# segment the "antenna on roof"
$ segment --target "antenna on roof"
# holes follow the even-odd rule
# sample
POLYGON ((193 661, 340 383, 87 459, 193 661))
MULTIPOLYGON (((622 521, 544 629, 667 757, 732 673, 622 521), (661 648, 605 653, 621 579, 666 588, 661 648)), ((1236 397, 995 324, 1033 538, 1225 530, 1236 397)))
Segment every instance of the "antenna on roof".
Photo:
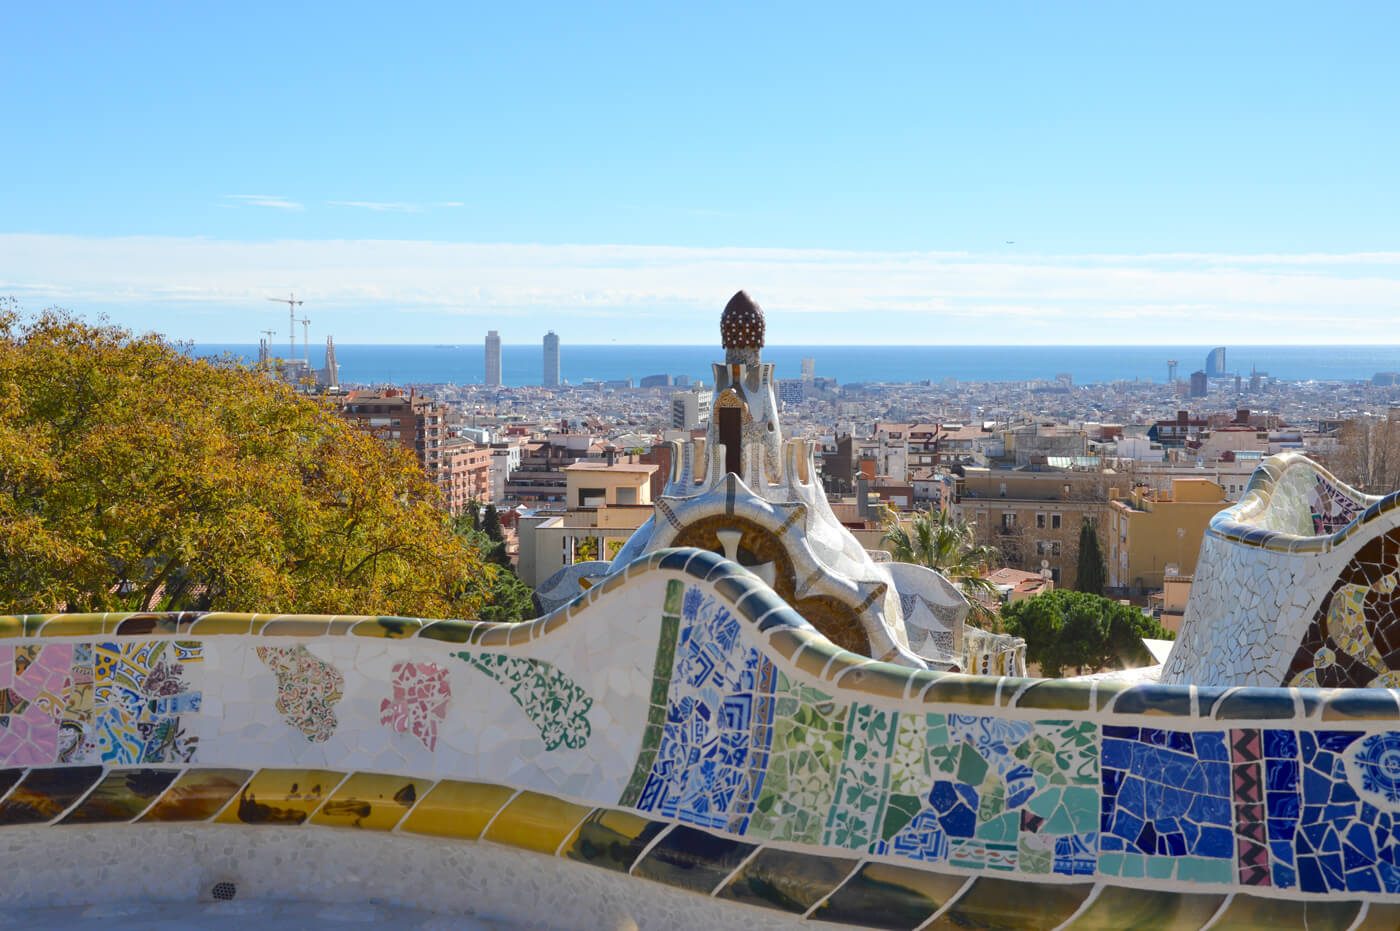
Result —
POLYGON ((289 360, 295 358, 295 327, 296 323, 295 312, 295 308, 304 304, 304 300, 297 300, 293 291, 287 299, 268 298, 271 302, 286 303, 289 305, 289 360))

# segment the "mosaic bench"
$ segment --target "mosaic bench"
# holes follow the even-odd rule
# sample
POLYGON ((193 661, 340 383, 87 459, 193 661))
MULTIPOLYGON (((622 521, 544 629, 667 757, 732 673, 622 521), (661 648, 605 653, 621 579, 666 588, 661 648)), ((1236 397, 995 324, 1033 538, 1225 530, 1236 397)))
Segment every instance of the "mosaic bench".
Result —
POLYGON ((1255 472, 1240 502, 1213 517, 1203 541, 1181 631, 1160 677, 1165 683, 1254 686, 1393 687, 1400 685, 1400 492, 1383 497, 1364 495, 1345 485, 1316 463, 1298 453, 1286 453, 1266 459, 1255 472))
POLYGON ((820 922, 878 927, 1151 928, 1239 927, 1396 928, 1400 916, 1400 701, 1386 689, 1247 688, 986 677, 908 670, 836 649, 749 572, 705 550, 655 552, 546 617, 518 625, 396 618, 212 614, 25 616, 0 618, 0 876, 0 900, 11 906, 165 899, 237 888, 239 896, 366 901, 376 896, 407 906, 458 910, 568 928, 629 921, 674 927, 783 927, 820 922))

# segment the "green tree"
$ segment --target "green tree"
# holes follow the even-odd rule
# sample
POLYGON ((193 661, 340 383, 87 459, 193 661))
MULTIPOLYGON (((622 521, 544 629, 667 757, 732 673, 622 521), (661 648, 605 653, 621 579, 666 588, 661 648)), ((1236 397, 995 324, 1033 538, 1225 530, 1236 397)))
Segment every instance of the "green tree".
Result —
POLYGON ((995 626, 996 612, 987 605, 988 600, 995 603, 999 596, 997 589, 983 574, 1001 558, 994 547, 977 543, 974 526, 957 521, 946 509, 936 514, 930 511, 916 513, 905 527, 893 510, 886 510, 884 541, 889 544, 893 559, 926 567, 939 572, 968 594, 973 622, 988 626, 995 626))
POLYGON ((1076 580, 1076 590, 1083 592, 1103 596, 1106 585, 1106 567, 1094 525, 1086 517, 1081 526, 1078 545, 1078 558, 1076 580))
POLYGON ((501 569, 485 560, 482 549, 453 533, 436 490, 411 455, 353 427, 322 403, 228 360, 198 361, 160 338, 84 322, 57 310, 23 319, 13 303, 0 304, 0 546, 0 612, 212 610, 475 617, 490 603, 501 569))
POLYGON ((1065 590, 1055 590, 1007 605, 1002 614, 1006 631, 1026 640, 1028 661, 1039 664, 1044 675, 1058 678, 1069 668, 1080 674, 1126 663, 1139 664, 1151 661, 1142 639, 1172 639, 1172 634, 1136 608, 1094 594, 1065 590))
POLYGON ((504 532, 500 521, 498 512, 494 504, 488 504, 485 509, 484 514, 478 529, 482 530, 488 538, 497 543, 504 543, 505 539, 504 532))

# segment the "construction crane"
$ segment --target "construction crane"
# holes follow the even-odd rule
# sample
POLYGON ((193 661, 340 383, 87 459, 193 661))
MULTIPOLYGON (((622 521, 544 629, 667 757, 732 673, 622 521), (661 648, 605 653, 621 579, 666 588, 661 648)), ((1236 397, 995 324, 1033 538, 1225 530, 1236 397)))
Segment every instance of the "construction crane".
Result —
POLYGON ((271 338, 276 335, 275 329, 264 329, 259 332, 265 337, 260 348, 260 354, 259 363, 264 365, 269 364, 271 359, 270 354, 271 338))
POLYGON ((304 304, 304 301, 296 299, 294 293, 291 293, 288 299, 279 299, 273 298, 267 299, 273 302, 280 303, 287 303, 289 307, 289 360, 295 359, 295 327, 296 323, 295 308, 304 304))
POLYGON ((303 327, 303 336, 304 358, 309 366, 309 318, 304 317, 299 321, 303 327))

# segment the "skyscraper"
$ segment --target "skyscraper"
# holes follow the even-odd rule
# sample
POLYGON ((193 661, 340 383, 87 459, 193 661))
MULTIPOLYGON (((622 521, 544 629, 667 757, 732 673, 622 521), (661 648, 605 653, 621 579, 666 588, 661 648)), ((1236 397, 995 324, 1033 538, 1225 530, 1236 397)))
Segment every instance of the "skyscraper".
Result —
POLYGON ((485 340, 485 385, 489 387, 499 387, 501 383, 501 341, 497 330, 489 330, 485 340))
POLYGON ((549 331, 543 338, 543 377, 542 384, 546 387, 558 387, 560 383, 560 343, 559 338, 553 331, 549 331))
POLYGON ((1211 350, 1206 359, 1205 372, 1209 377, 1227 375, 1226 347, 1218 347, 1211 350))

